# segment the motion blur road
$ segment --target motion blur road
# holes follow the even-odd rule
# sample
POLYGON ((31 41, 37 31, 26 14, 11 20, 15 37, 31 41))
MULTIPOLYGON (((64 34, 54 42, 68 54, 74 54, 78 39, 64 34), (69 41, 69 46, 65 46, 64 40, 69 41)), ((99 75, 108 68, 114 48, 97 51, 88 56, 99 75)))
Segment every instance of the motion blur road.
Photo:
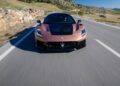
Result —
MULTIPOLYGON (((35 48, 34 41, 34 36, 33 32, 24 40, 18 45, 15 45, 15 42, 19 40, 30 31, 34 28, 31 28, 25 31, 21 36, 10 41, 10 44, 16 47, 0 61, 0 86, 120 86, 120 29, 118 29, 100 24, 85 20, 83 20, 83 24, 84 24, 88 34, 87 45, 85 48, 81 48, 81 49, 69 52, 65 50, 61 51, 43 52, 35 48)), ((2 56, 2 53, 6 52, 7 48, 6 49, 2 49, 1 54, 2 56)))

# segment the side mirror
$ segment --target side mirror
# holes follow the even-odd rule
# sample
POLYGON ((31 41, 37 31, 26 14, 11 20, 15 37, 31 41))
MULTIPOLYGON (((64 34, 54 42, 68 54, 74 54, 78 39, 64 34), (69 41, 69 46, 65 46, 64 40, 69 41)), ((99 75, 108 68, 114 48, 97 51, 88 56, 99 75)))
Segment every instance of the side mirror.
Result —
POLYGON ((40 26, 41 24, 41 20, 37 20, 37 22, 40 26))
POLYGON ((83 21, 79 20, 77 22, 78 24, 82 24, 80 23, 83 21))
POLYGON ((80 23, 83 21, 79 20, 77 22, 76 31, 78 31, 79 27, 79 25, 83 25, 80 23))

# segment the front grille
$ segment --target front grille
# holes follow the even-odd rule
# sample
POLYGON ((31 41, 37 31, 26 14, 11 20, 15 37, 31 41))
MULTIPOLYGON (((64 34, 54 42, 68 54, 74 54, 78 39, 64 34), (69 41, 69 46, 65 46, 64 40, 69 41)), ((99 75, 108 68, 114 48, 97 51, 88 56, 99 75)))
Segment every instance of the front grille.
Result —
POLYGON ((61 44, 64 44, 64 47, 75 47, 77 43, 78 42, 49 42, 46 44, 50 47, 61 47, 61 44))

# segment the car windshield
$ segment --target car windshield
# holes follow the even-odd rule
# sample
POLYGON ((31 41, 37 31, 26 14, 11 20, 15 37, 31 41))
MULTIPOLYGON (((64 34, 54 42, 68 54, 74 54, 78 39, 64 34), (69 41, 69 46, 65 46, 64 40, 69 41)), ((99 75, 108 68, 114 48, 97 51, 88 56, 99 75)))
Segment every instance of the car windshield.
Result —
POLYGON ((50 14, 52 15, 48 15, 45 19, 44 22, 45 24, 56 23, 75 23, 75 21, 70 15, 66 14, 50 14))

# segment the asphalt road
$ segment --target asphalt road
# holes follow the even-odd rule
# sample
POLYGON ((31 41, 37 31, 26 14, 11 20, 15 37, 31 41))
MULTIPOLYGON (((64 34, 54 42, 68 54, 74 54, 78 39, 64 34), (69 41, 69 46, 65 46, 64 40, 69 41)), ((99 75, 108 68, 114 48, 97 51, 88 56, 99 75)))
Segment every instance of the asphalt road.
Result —
MULTIPOLYGON (((27 30, 20 36, 10 41, 10 45, 15 46, 0 62, 0 86, 120 86, 120 34, 120 29, 118 29, 111 27, 99 24, 89 21, 83 20, 84 25, 87 30, 88 35, 87 46, 78 50, 73 51, 69 52, 63 51, 42 52, 35 48, 34 43, 34 38, 33 31, 29 36, 28 34, 27 38, 17 45, 15 45, 15 42, 19 41, 20 39, 24 37, 24 35, 28 33, 32 28, 27 30)), ((3 53, 7 51, 1 51, 3 53)))

